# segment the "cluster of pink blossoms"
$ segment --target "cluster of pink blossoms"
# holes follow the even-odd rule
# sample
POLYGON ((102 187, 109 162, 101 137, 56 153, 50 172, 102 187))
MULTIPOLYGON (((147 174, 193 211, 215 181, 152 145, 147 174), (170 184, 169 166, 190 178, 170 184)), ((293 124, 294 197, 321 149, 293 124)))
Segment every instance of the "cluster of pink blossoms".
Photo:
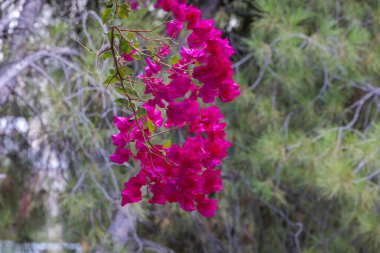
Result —
MULTIPOLYGON (((234 52, 227 39, 222 39, 220 31, 213 27, 213 20, 201 20, 201 11, 192 5, 186 5, 182 0, 158 0, 156 6, 165 11, 173 14, 174 20, 168 22, 166 31, 167 35, 175 39, 183 28, 191 32, 187 38, 187 45, 181 47, 179 53, 181 57, 177 63, 168 66, 162 64, 164 59, 169 55, 171 47, 164 43, 157 51, 154 57, 146 58, 145 74, 139 76, 146 86, 145 93, 152 97, 141 106, 146 110, 146 117, 135 118, 135 114, 128 118, 114 116, 114 124, 120 132, 112 136, 113 144, 117 147, 115 153, 110 156, 111 161, 120 164, 128 161, 131 157, 140 162, 141 168, 137 175, 131 178, 126 182, 121 194, 122 198, 122 205, 142 201, 142 187, 147 186, 149 198, 149 203, 162 204, 169 203, 179 203, 182 209, 186 211, 192 211, 196 210, 205 217, 213 216, 217 208, 217 200, 208 198, 209 194, 222 190, 221 171, 217 167, 226 156, 227 149, 231 144, 225 140, 225 131, 226 123, 221 122, 224 117, 216 106, 201 107, 200 100, 205 104, 213 103, 218 96, 222 102, 229 102, 239 95, 239 87, 233 80, 233 70, 229 58, 234 52), (145 126, 154 123, 155 129, 162 128, 166 129, 181 128, 188 134, 182 145, 173 144, 169 148, 161 145, 152 144, 151 140, 155 135, 145 126), (169 81, 165 83, 163 77, 164 73, 169 81), (166 118, 162 115, 161 111, 166 112, 166 118)), ((124 55, 125 60, 131 60, 129 55, 124 55)))

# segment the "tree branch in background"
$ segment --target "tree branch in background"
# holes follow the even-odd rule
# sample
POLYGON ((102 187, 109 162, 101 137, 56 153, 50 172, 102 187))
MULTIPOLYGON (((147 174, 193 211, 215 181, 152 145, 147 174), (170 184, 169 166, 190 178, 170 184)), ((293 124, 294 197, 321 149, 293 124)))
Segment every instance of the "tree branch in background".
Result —
POLYGON ((34 24, 42 9, 44 1, 42 0, 32 0, 30 1, 25 1, 20 17, 17 21, 18 22, 17 29, 19 32, 13 34, 11 40, 11 52, 15 54, 14 56, 17 58, 21 57, 23 54, 23 50, 21 50, 25 44, 28 35, 30 34, 34 27, 34 24))
POLYGON ((8 84, 10 82, 25 69, 33 64, 37 61, 49 56, 56 55, 73 55, 77 54, 77 51, 70 48, 58 48, 51 50, 43 50, 30 54, 22 59, 18 61, 6 62, 0 65, 0 88, 2 91, 7 84, 11 87, 15 85, 15 82, 8 84))

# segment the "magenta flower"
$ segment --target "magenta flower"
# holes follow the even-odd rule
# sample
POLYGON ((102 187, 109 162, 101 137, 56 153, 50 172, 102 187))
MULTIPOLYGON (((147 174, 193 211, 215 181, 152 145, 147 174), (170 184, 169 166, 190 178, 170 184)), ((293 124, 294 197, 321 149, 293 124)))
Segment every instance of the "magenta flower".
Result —
POLYGON ((190 79, 187 77, 180 76, 175 78, 169 83, 168 88, 168 94, 171 99, 174 99, 182 97, 188 92, 192 84, 190 79))
POLYGON ((161 70, 161 66, 158 64, 152 62, 150 58, 147 58, 146 61, 147 67, 145 68, 146 74, 146 75, 150 77, 151 76, 160 72, 161 70))
POLYGON ((176 20, 168 22, 168 23, 166 31, 167 35, 174 38, 177 37, 177 36, 181 30, 183 26, 182 22, 180 22, 176 20))
POLYGON ((139 4, 137 0, 126 0, 126 1, 130 6, 132 10, 136 10, 139 9, 139 4))
POLYGON ((110 156, 110 160, 115 163, 119 164, 123 164, 123 163, 128 161, 130 157, 131 154, 129 150, 119 147, 117 147, 115 153, 111 155, 110 156))
POLYGON ((176 102, 170 103, 168 107, 166 112, 168 119, 165 125, 167 127, 171 127, 177 125, 181 125, 188 122, 191 122, 197 119, 198 115, 198 105, 196 101, 189 99, 187 99, 180 102, 176 102))
POLYGON ((112 144, 117 147, 124 147, 127 143, 127 141, 124 135, 124 133, 118 133, 120 134, 115 134, 111 136, 113 141, 112 144))
POLYGON ((136 50, 134 49, 129 53, 127 54, 123 53, 122 56, 123 60, 127 62, 133 61, 134 59, 133 60, 132 55, 136 53, 136 50))
POLYGON ((170 49, 168 45, 164 44, 159 50, 158 52, 158 56, 163 57, 161 58, 168 56, 169 52, 170 54, 170 49))
POLYGON ((129 203, 133 203, 141 201, 142 199, 141 187, 146 184, 146 180, 144 177, 143 173, 139 173, 138 175, 129 179, 129 181, 124 184, 124 189, 123 189, 121 194, 122 198, 122 203, 120 204, 124 205, 129 203))
POLYGON ((157 110, 156 110, 154 106, 149 106, 151 105, 147 104, 142 107, 145 108, 147 112, 147 118, 149 118, 156 127, 161 127, 163 123, 163 119, 161 113, 161 111, 157 110))
POLYGON ((214 216, 215 212, 216 211, 218 207, 217 204, 217 200, 210 199, 206 198, 199 200, 197 200, 197 209, 199 213, 205 217, 210 217, 214 216))

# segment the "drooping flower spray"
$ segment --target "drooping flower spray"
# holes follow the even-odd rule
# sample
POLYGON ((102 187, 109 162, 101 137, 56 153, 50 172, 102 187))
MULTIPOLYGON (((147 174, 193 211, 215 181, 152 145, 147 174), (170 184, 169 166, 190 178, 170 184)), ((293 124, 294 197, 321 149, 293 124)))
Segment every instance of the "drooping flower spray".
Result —
MULTIPOLYGON (((229 59, 234 53, 227 39, 221 39, 221 32, 213 26, 213 20, 202 20, 199 9, 180 0, 158 0, 154 6, 168 13, 173 19, 163 23, 166 27, 166 35, 157 35, 154 29, 149 31, 128 29, 112 26, 110 33, 110 48, 101 53, 109 53, 115 64, 115 69, 106 81, 106 85, 115 85, 123 97, 117 100, 132 111, 132 115, 128 117, 114 116, 114 123, 119 132, 111 137, 117 150, 110 157, 111 161, 122 164, 130 159, 139 161, 140 171, 126 182, 121 193, 122 205, 141 201, 143 197, 142 187, 147 186, 149 203, 161 204, 178 202, 183 210, 192 211, 196 210, 205 217, 212 217, 217 209, 217 200, 208 197, 212 193, 222 190, 221 171, 217 168, 225 156, 230 143, 225 140, 226 135, 224 130, 226 126, 218 107, 212 104, 217 97, 223 102, 230 102, 239 95, 238 85, 234 82, 232 65, 229 59), (154 144, 158 135, 180 130, 186 136, 183 142, 177 144, 166 141, 160 144, 154 144), (125 64, 139 59, 144 63, 143 74, 135 75, 125 64), (176 41, 181 32, 188 35, 184 44, 176 41), (139 94, 135 88, 139 85, 143 86, 143 94, 139 94), (147 42, 144 46, 137 41, 147 42), (150 41, 155 45, 148 45, 150 41)), ((124 2, 113 5, 111 0, 103 20, 107 22, 113 12, 121 16, 129 16, 130 6, 124 2)), ((134 9, 139 8, 137 1, 132 1, 131 5, 134 9)))

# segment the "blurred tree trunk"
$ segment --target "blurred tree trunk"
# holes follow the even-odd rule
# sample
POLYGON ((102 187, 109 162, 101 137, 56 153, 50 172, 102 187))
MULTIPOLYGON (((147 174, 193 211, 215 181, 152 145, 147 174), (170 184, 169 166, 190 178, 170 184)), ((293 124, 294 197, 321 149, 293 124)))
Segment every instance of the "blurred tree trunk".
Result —
POLYGON ((29 0, 24 3, 19 19, 17 21, 18 23, 10 41, 11 45, 11 52, 14 53, 14 58, 20 58, 26 52, 22 49, 25 46, 28 35, 32 33, 34 29, 34 24, 42 9, 44 1, 42 0, 29 0))
MULTIPOLYGON (((11 92, 9 88, 16 85, 16 82, 13 80, 16 75, 10 73, 18 73, 30 64, 30 63, 25 66, 26 61, 18 62, 26 53, 25 47, 28 36, 33 33, 34 28, 34 24, 37 18, 41 12, 43 4, 43 0, 33 0, 31 1, 25 1, 20 16, 17 20, 17 25, 12 33, 8 42, 10 50, 10 52, 5 55, 5 60, 0 66, 0 88, 2 91, 2 95, 0 99, 0 105, 3 105, 7 100, 11 92), (3 87, 6 85, 9 87, 7 88, 3 87)), ((11 21, 11 15, 5 15, 0 21, 0 30, 1 34, 7 27, 11 21)), ((10 13, 13 11, 8 9, 7 12, 10 13)))

